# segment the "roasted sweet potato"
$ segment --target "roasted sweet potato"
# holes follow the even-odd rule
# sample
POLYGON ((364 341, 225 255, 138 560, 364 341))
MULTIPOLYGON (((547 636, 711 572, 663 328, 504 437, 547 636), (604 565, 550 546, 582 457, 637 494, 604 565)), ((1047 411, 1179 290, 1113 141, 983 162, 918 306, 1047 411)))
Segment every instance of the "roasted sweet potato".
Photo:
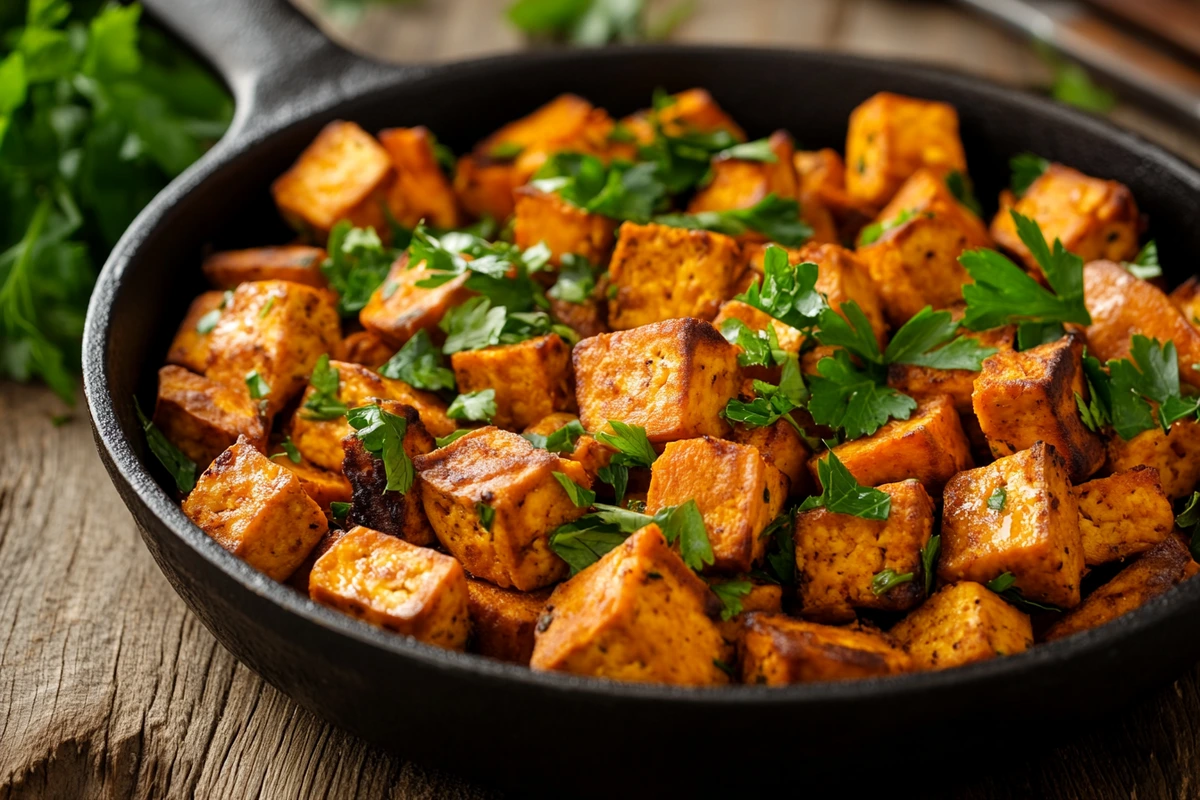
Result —
MULTIPOLYGON (((946 395, 951 398, 955 407, 963 418, 965 430, 969 418, 975 420, 972 399, 975 382, 980 372, 963 369, 945 370, 911 364, 889 364, 888 369, 888 385, 914 398, 923 399, 938 395, 946 395)), ((960 334, 974 339, 984 346, 994 348, 1001 353, 1013 351, 1016 337, 1016 326, 1004 326, 994 329, 978 332, 962 330, 960 334)), ((961 308, 952 310, 961 316, 961 308)))
MULTIPOLYGON (((770 149, 774 157, 774 161, 756 161, 725 157, 714 158, 712 165, 712 179, 696 192, 688 207, 689 213, 750 208, 771 194, 783 199, 796 199, 798 188, 793 162, 794 144, 791 136, 785 131, 776 131, 768 139, 770 149)), ((749 232, 742 237, 748 241, 765 241, 767 237, 757 232, 749 232)))
POLYGON ((514 190, 518 184, 512 163, 508 161, 496 161, 480 155, 466 154, 458 159, 453 184, 457 202, 466 213, 475 218, 489 217, 495 220, 506 220, 514 211, 514 190))
POLYGON ((435 228, 454 229, 462 223, 453 189, 438 163, 434 150, 434 138, 428 129, 422 127, 385 129, 379 133, 379 141, 390 157, 396 178, 386 194, 387 207, 393 219, 406 228, 414 228, 422 221, 435 228))
POLYGON ((576 405, 571 385, 572 371, 570 346, 554 333, 517 343, 453 353, 451 361, 459 391, 463 393, 494 389, 497 411, 492 423, 500 427, 511 429, 523 429, 555 411, 572 411, 576 405))
MULTIPOLYGON (((305 493, 319 505, 328 518, 332 519, 331 503, 336 502, 350 503, 352 493, 351 485, 341 471, 326 470, 313 465, 302 458, 300 462, 293 462, 276 442, 268 448, 269 457, 276 463, 284 467, 298 478, 305 493)), ((306 578, 302 588, 308 587, 306 578)))
MULTIPOLYGON (((707 90, 695 88, 671 95, 670 101, 657 110, 658 121, 664 133, 670 136, 679 136, 686 133, 711 133, 717 131, 726 131, 738 141, 745 141, 745 134, 737 124, 716 102, 707 90)), ((653 139, 654 133, 649 119, 652 112, 643 110, 623 119, 620 124, 642 144, 649 144, 653 139)))
POLYGON ((233 289, 242 283, 269 280, 284 280, 320 288, 327 286, 327 280, 319 268, 327 256, 323 249, 309 246, 291 245, 218 252, 206 257, 202 265, 202 270, 207 280, 217 289, 233 289))
POLYGON ((805 497, 813 493, 814 486, 807 465, 812 453, 805 442, 791 424, 781 419, 766 427, 749 427, 741 423, 734 425, 731 437, 732 441, 754 447, 759 451, 765 461, 780 470, 788 480, 788 494, 793 497, 805 497))
POLYGON ((908 672, 912 667, 911 658, 903 651, 894 646, 882 634, 850 627, 837 627, 796 620, 782 615, 755 613, 747 618, 741 646, 740 674, 743 682, 749 684, 772 685, 854 679, 908 672))
POLYGON ((555 193, 542 191, 533 185, 518 187, 515 193, 515 215, 513 233, 514 243, 525 250, 543 242, 551 252, 550 264, 560 266, 564 255, 573 254, 583 258, 593 265, 607 264, 614 245, 614 234, 617 224, 615 220, 588 212, 568 202, 555 193))
POLYGON ((266 446, 267 428, 257 404, 242 393, 177 366, 169 365, 160 369, 157 398, 153 420, 167 438, 200 467, 205 467, 243 435, 248 443, 261 451, 266 446))
POLYGON ((1172 501, 1190 495, 1200 481, 1200 423, 1189 419, 1174 422, 1168 433, 1156 428, 1140 433, 1126 442, 1113 432, 1108 439, 1108 468, 1116 474, 1145 464, 1158 470, 1160 483, 1166 496, 1172 501))
POLYGON ((797 172, 801 195, 813 196, 830 212, 837 226, 838 241, 851 241, 856 238, 860 229, 877 215, 879 206, 852 198, 846 188, 846 168, 841 155, 831 148, 825 148, 818 151, 797 151, 794 155, 793 162, 797 172))
POLYGON ((551 592, 550 588, 528 593, 497 587, 484 581, 468 578, 467 588, 472 630, 471 651, 492 658, 528 666, 534 647, 536 626, 543 613, 551 592))
POLYGON ((420 330, 425 330, 438 342, 441 338, 441 333, 437 326, 447 311, 471 298, 475 294, 465 287, 467 276, 461 275, 437 287, 420 287, 417 283, 431 277, 431 273, 420 263, 410 270, 406 253, 393 265, 386 279, 373 294, 358 316, 362 325, 394 348, 399 348, 420 330))
POLYGON ((1158 470, 1153 467, 1139 466, 1130 470, 1087 482, 1073 489, 1078 504, 1084 561, 1090 566, 1127 558, 1149 549, 1165 539, 1174 528, 1174 515, 1171 504, 1160 485, 1158 470))
POLYGON ((340 351, 340 360, 376 369, 388 361, 396 350, 375 333, 363 330, 349 334, 343 339, 340 351))
POLYGON ((1170 293, 1169 298, 1181 312, 1186 320, 1200 329, 1200 277, 1192 276, 1170 293))
POLYGON ((211 330, 216 325, 208 315, 215 311, 222 311, 227 303, 226 293, 219 291, 209 291, 198 295, 192 302, 172 342, 166 358, 167 363, 177 365, 198 373, 205 373, 210 359, 211 330))
POLYGON ((937 670, 966 665, 998 656, 1013 655, 1024 651, 1034 644, 1031 623, 1027 616, 978 583, 965 582, 943 587, 919 608, 891 629, 889 633, 911 657, 915 668, 922 670, 937 670))

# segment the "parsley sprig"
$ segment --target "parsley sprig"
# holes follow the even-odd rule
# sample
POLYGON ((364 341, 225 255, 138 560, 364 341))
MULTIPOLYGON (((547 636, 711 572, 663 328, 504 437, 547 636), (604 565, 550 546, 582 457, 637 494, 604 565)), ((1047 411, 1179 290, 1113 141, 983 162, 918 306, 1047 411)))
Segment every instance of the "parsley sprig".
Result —
POLYGON ((321 271, 338 295, 338 310, 342 317, 354 317, 365 306, 376 289, 382 284, 399 253, 385 246, 373 228, 356 228, 349 221, 343 220, 333 226, 330 232, 327 245, 327 257, 320 267, 321 271))
POLYGON ((497 412, 496 396, 494 388, 487 388, 478 391, 459 394, 453 400, 447 410, 446 414, 450 419, 461 420, 490 422, 497 412))
POLYGON ((743 609, 742 599, 752 591, 753 585, 749 580, 727 580, 710 582, 709 588, 722 602, 723 606, 720 615, 721 621, 727 621, 742 613, 743 609))
POLYGON ((809 391, 806 386, 796 357, 790 356, 785 360, 778 385, 759 380, 753 380, 754 398, 748 402, 733 397, 721 412, 726 419, 734 423, 740 423, 749 428, 767 427, 782 419, 792 426, 802 437, 807 437, 806 433, 792 417, 790 412, 804 407, 809 398, 809 391))
POLYGON ((550 547, 570 565, 573 574, 589 566, 622 542, 632 533, 652 523, 658 525, 669 545, 679 544, 681 557, 690 568, 697 571, 713 563, 714 558, 706 527, 695 500, 690 500, 680 505, 666 507, 651 515, 611 505, 595 504, 596 511, 558 528, 550 535, 550 547))
POLYGON ((532 185, 543 191, 556 193, 566 201, 586 211, 615 219, 643 223, 649 222, 655 212, 662 209, 666 201, 666 187, 658 178, 658 165, 651 162, 635 164, 618 160, 607 166, 596 156, 570 152, 561 152, 551 157, 536 173, 532 185))
POLYGON ((348 406, 339 399, 340 376, 338 370, 330 365, 329 354, 324 354, 318 358, 310 378, 310 384, 314 390, 311 396, 304 403, 300 413, 303 418, 310 420, 332 420, 345 416, 349 410, 348 406))
POLYGON ((436 288, 462 275, 467 274, 465 286, 490 300, 497 307, 502 306, 514 313, 549 307, 540 285, 531 276, 544 269, 550 258, 550 251, 543 243, 524 250, 503 241, 491 243, 476 235, 460 231, 450 232, 436 236, 422 223, 413 231, 408 248, 409 269, 424 264, 428 275, 415 283, 419 288, 436 288))
POLYGON ((1133 275, 1144 280, 1148 280, 1159 277, 1163 274, 1159 259, 1156 241, 1152 239, 1147 242, 1137 254, 1132 262, 1121 262, 1123 266, 1133 275))
POLYGON ((1109 424, 1123 440, 1128 440, 1142 432, 1159 427, 1167 433, 1174 422, 1197 416, 1200 411, 1200 397, 1183 395, 1181 391, 1177 351, 1174 342, 1168 341, 1164 344, 1136 333, 1132 338, 1130 358, 1109 360, 1104 371, 1095 357, 1085 355, 1084 366, 1091 395, 1088 404, 1077 394, 1075 399, 1083 420, 1093 431, 1109 424))
POLYGON ((1026 599, 1019 589, 1015 587, 1016 577, 1010 572, 1005 572, 985 584, 989 590, 1001 596, 1004 600, 1028 613, 1036 611, 1062 612, 1061 608, 1053 605, 1041 603, 1026 599))
POLYGON ((834 452, 830 450, 827 455, 818 461, 818 477, 822 487, 822 494, 807 498, 799 508, 800 512, 822 507, 833 513, 847 514, 873 520, 886 520, 890 512, 891 496, 880 490, 860 485, 834 452))
POLYGON ((434 347, 426 330, 420 330, 396 353, 379 370, 379 374, 386 378, 400 380, 416 388, 431 391, 454 390, 456 385, 454 373, 447 367, 440 351, 434 347))
POLYGON ((578 420, 572 420, 548 435, 532 433, 522 433, 523 437, 536 447, 555 453, 562 454, 573 452, 580 437, 584 435, 585 431, 578 420))
POLYGON ((135 397, 135 410, 146 437, 148 446, 153 454, 173 478, 178 490, 186 495, 195 487, 197 465, 178 448, 168 440, 161 430, 146 416, 135 397))
POLYGON ((492 300, 484 296, 471 298, 462 304, 449 310, 439 323, 439 328, 447 335, 441 352, 448 355, 461 351, 483 349, 491 346, 517 343, 552 333, 558 334, 569 342, 575 342, 575 336, 570 329, 554 322, 547 313, 539 311, 515 312, 502 305, 493 305, 492 300))
POLYGON ((769 325, 763 330, 754 330, 741 320, 736 318, 728 318, 722 322, 720 330, 726 340, 739 346, 742 351, 738 356, 739 366, 781 366, 788 360, 790 354, 781 348, 774 326, 769 325))
POLYGON ((1030 186, 1051 166, 1049 161, 1034 154, 1026 152, 1012 157, 1009 162, 1011 173, 1011 190, 1016 197, 1022 197, 1030 186))
POLYGON ((748 208, 698 212, 689 214, 683 213, 661 214, 653 219, 657 223, 674 227, 708 230, 731 236, 740 236, 749 232, 758 232, 770 240, 791 247, 801 246, 813 236, 813 229, 800 217, 800 206, 796 200, 782 198, 772 193, 748 208))
POLYGON ((613 487, 615 497, 618 504, 622 502, 628 485, 629 471, 630 467, 650 467, 658 456, 649 440, 644 427, 633 425, 617 420, 608 420, 608 426, 613 432, 601 431, 595 434, 596 440, 617 451, 611 458, 609 464, 599 469, 596 474, 602 481, 613 487))
POLYGON ((403 442, 407 428, 407 421, 404 417, 392 414, 376 404, 352 408, 347 415, 347 420, 368 452, 383 459, 387 481, 385 490, 407 493, 413 484, 415 473, 413 462, 404 449, 403 442))
POLYGON ((794 266, 789 264, 787 252, 778 246, 770 245, 764 250, 763 277, 734 299, 749 305, 798 330, 808 329, 815 325, 821 312, 826 306, 825 300, 815 289, 819 268, 816 263, 804 262, 794 266))

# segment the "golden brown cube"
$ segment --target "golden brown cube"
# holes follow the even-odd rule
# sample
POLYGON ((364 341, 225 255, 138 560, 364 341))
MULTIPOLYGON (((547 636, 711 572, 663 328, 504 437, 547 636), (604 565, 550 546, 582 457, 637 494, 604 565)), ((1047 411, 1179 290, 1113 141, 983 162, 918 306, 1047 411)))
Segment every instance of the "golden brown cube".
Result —
POLYGON ((536 627, 552 591, 547 589, 529 593, 500 588, 484 581, 468 578, 468 600, 473 633, 470 651, 495 659, 528 666, 534 647, 536 627))
POLYGON ((383 533, 359 526, 350 530, 316 561, 310 576, 309 593, 313 600, 369 623, 432 645, 453 650, 464 650, 470 631, 467 579, 461 565, 451 557, 383 533))
POLYGON ((921 551, 932 535, 934 510, 933 501, 919 482, 903 481, 877 487, 891 497, 890 513, 886 520, 872 520, 852 515, 834 513, 825 508, 816 508, 796 514, 794 537, 803 617, 822 622, 846 622, 855 619, 855 608, 901 611, 917 606, 924 594, 921 573, 921 551), (899 575, 912 574, 914 580, 898 584, 878 596, 872 589, 873 578, 887 568, 899 575))
POLYGON ((457 352, 452 355, 451 362, 459 392, 466 393, 490 388, 495 391, 496 413, 492 422, 500 428, 523 429, 555 411, 571 411, 576 403, 571 387, 571 347, 556 334, 551 334, 513 344, 457 352))
POLYGON ((1158 470, 1153 467, 1139 466, 1131 470, 1087 482, 1073 489, 1078 503, 1083 552, 1085 564, 1092 566, 1115 560, 1121 560, 1149 549, 1166 538, 1174 528, 1174 515, 1171 504, 1160 486, 1158 470))
POLYGON ((565 93, 544 104, 526 116, 508 123, 476 145, 474 153, 483 157, 500 158, 500 151, 510 148, 521 150, 512 160, 515 176, 514 187, 523 184, 541 165, 549 154, 560 151, 600 154, 607 149, 612 122, 605 110, 594 107, 586 100, 576 95, 565 93))
POLYGON ((1170 293, 1169 298, 1181 312, 1186 320, 1200 329, 1200 277, 1192 276, 1170 293))
POLYGON ((894 646, 881 634, 851 627, 836 627, 797 620, 781 615, 757 613, 748 617, 740 649, 742 682, 748 684, 779 685, 864 678, 909 672, 912 667, 909 655, 894 646))
POLYGON ((332 519, 331 502, 351 502, 352 490, 350 483, 342 472, 323 469, 315 466, 303 459, 298 464, 292 461, 277 443, 268 448, 272 461, 284 467, 298 478, 305 493, 319 505, 328 518, 332 519))
POLYGON ((1027 616, 978 583, 964 582, 943 587, 919 608, 891 629, 889 633, 911 656, 914 668, 921 670, 940 670, 1023 652, 1033 645, 1032 626, 1027 616))
POLYGON ((198 479, 194 489, 183 502, 183 510, 191 520, 225 549, 274 580, 285 581, 300 565, 328 529, 326 518, 320 507, 305 492, 298 477, 262 454, 244 438, 219 455, 198 479))
POLYGON ((453 186, 458 204, 470 216, 478 218, 489 217, 496 220, 506 220, 514 211, 514 190, 518 185, 512 162, 491 160, 485 156, 468 154, 459 158, 456 167, 453 186))
POLYGON ((286 584, 307 596, 309 592, 310 579, 313 567, 318 559, 322 556, 339 540, 346 535, 346 531, 336 527, 330 527, 312 549, 301 564, 287 580, 286 584))
POLYGON ((320 268, 327 255, 323 249, 309 246, 291 245, 218 252, 206 257, 202 265, 202 270, 207 280, 217 289, 233 289, 242 283, 269 280, 284 280, 320 288, 327 287, 327 281, 320 268))
POLYGON ((421 222, 436 228, 451 229, 459 227, 462 223, 453 189, 438 163, 433 147, 435 139, 429 130, 423 127, 386 129, 379 133, 379 141, 390 157, 395 173, 395 179, 387 194, 387 207, 393 219, 406 228, 413 229, 421 222))
POLYGON ((226 294, 220 291, 209 291, 198 295, 191 304, 172 342, 166 358, 167 363, 184 367, 194 372, 203 373, 207 370, 210 356, 211 329, 206 326, 210 320, 206 319, 211 312, 222 311, 226 303, 226 294), (205 333, 200 331, 204 320, 205 333))
POLYGON ((543 242, 551 252, 550 264, 561 265, 563 255, 572 254, 582 257, 594 265, 606 265, 613 249, 616 221, 584 210, 568 202, 555 193, 542 191, 531 185, 518 187, 515 193, 514 243, 525 250, 543 242))
POLYGON ((727 402, 737 394, 739 379, 737 360, 738 348, 728 343, 710 323, 695 319, 677 319, 586 339, 577 344, 572 353, 581 425, 591 433, 603 429, 610 419, 644 427, 651 442, 658 443, 707 435, 721 437, 730 429, 720 414, 727 402))
POLYGON ((1126 442, 1112 432, 1107 443, 1108 467, 1112 472, 1122 472, 1144 465, 1157 468, 1160 482, 1166 496, 1173 501, 1190 495, 1200 481, 1200 424, 1193 420, 1185 419, 1174 422, 1166 434, 1158 427, 1138 434, 1126 442))
POLYGON ((765 461, 780 470, 788 480, 788 495, 794 497, 805 497, 813 493, 813 483, 807 466, 812 454, 805 441, 791 424, 781 419, 766 427, 749 427, 741 423, 734 425, 731 437, 732 441, 757 448, 765 461))
POLYGON ((793 161, 798 177, 801 195, 815 197, 832 215, 837 225, 838 240, 851 241, 856 238, 859 230, 877 215, 879 206, 852 198, 846 188, 846 168, 841 155, 830 147, 816 151, 796 151, 793 161))
POLYGON ((261 451, 266 445, 267 429, 256 403, 237 391, 177 366, 170 365, 160 368, 157 399, 153 420, 166 438, 197 464, 203 468, 238 440, 239 436, 245 436, 249 444, 261 451))
MULTIPOLYGON (((769 148, 775 157, 775 161, 753 161, 727 157, 714 158, 711 166, 712 179, 696 192, 688 207, 688 213, 750 208, 771 194, 783 199, 796 199, 798 190, 797 179, 793 162, 794 144, 791 136, 785 131, 777 131, 768 138, 769 148)), ((748 240, 765 241, 766 237, 757 231, 744 235, 748 240)))
POLYGON ((383 339, 373 332, 364 330, 355 332, 348 335, 343 339, 340 351, 340 360, 377 369, 388 361, 395 352, 395 348, 387 344, 383 339))
POLYGON ((607 322, 607 302, 602 292, 594 291, 582 302, 576 303, 548 296, 551 315, 561 323, 571 328, 580 339, 610 332, 607 322))
POLYGON ((1102 438, 1083 424, 1075 397, 1087 397, 1087 388, 1082 366, 1083 339, 1074 333, 1058 340, 1022 351, 1003 350, 985 360, 974 384, 972 400, 974 410, 993 455, 999 458, 1027 449, 1039 441, 1051 444, 1068 463, 1071 481, 1083 481, 1103 465, 1105 456, 1102 438))
POLYGON ((610 293, 608 321, 612 330, 625 330, 665 320, 690 317, 709 321, 715 317, 722 301, 729 297, 744 268, 739 246, 735 240, 722 234, 653 224, 641 225, 626 222, 619 228, 617 243, 608 269, 615 295, 610 293))
POLYGON ((431 277, 432 273, 424 267, 423 262, 410 270, 407 254, 396 261, 385 280, 373 294, 358 316, 362 325, 394 348, 400 348, 421 329, 427 331, 435 341, 440 341, 442 335, 437 326, 447 311, 471 298, 475 293, 465 287, 468 275, 461 275, 437 287, 420 287, 418 283, 431 277))
POLYGON ((443 546, 462 562, 471 574, 503 587, 531 591, 547 586, 565 577, 569 566, 550 549, 549 536, 558 526, 582 516, 587 509, 576 507, 552 473, 561 472, 583 488, 589 488, 592 480, 581 465, 535 447, 519 435, 488 426, 472 432, 442 448, 414 459, 426 514, 443 546))
POLYGON ((1007 572, 1015 577, 1014 587, 1028 599, 1067 608, 1079 605, 1084 560, 1078 508, 1065 462, 1051 445, 1039 442, 1027 450, 955 476, 945 487, 941 553, 938 574, 945 582, 970 581, 986 583, 1007 572))
POLYGON ((536 641, 530 665, 534 670, 552 670, 624 681, 698 685, 725 684, 729 678, 714 662, 724 654, 724 640, 706 613, 711 592, 670 547, 656 525, 650 525, 635 533, 593 565, 556 588, 537 627, 536 641))

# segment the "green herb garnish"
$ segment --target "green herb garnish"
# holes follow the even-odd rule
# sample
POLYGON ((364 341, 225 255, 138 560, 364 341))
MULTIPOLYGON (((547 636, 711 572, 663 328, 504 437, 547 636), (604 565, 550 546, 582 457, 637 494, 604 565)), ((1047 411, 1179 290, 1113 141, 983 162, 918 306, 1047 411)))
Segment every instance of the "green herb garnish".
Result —
POLYGON ((143 412, 136 398, 134 398, 135 410, 146 437, 148 446, 157 459, 172 477, 179 491, 185 494, 189 493, 195 485, 197 465, 178 448, 170 442, 162 432, 143 412))
POLYGON ((1013 157, 1009 162, 1011 173, 1011 190, 1016 197, 1022 197, 1028 189, 1050 166, 1050 161, 1030 153, 1026 152, 1013 157))
POLYGON ((485 530, 490 532, 493 526, 495 517, 495 509, 491 506, 482 502, 476 502, 475 507, 478 519, 481 526, 485 530))
POLYGON ((615 219, 643 223, 649 222, 652 215, 665 204, 666 188, 657 177, 658 167, 652 163, 631 164, 621 161, 615 161, 607 166, 597 157, 578 153, 562 152, 551 157, 536 173, 532 185, 544 191, 556 193, 571 204, 590 212, 615 219))
POLYGON ((739 236, 751 231, 763 234, 770 240, 789 247, 800 246, 812 237, 814 230, 801 218, 799 204, 795 200, 781 198, 772 193, 749 208, 699 212, 692 214, 677 213, 659 215, 653 219, 657 223, 674 227, 709 230, 731 236, 739 236))
POLYGON ((941 548, 941 537, 939 533, 931 537, 921 551, 922 572, 926 597, 931 595, 936 575, 936 567, 941 548))
POLYGON ((806 499, 799 508, 800 512, 823 507, 832 513, 848 514, 871 520, 886 520, 890 512, 891 497, 887 493, 874 488, 861 486, 831 449, 826 456, 818 460, 818 477, 822 487, 822 494, 806 499))
POLYGON ((271 389, 267 383, 255 369, 246 374, 245 381, 249 394, 252 399, 263 399, 270 395, 271 389))
POLYGON ((279 452, 274 453, 269 457, 273 459, 281 456, 285 456, 291 461, 296 464, 300 463, 302 459, 301 453, 295 445, 290 436, 286 436, 280 444, 283 449, 279 452))
POLYGON ((1144 280, 1149 280, 1163 275, 1158 255, 1156 241, 1152 239, 1143 246, 1132 262, 1121 262, 1123 266, 1133 275, 1144 280))
POLYGON ((551 473, 567 494, 575 506, 581 508, 587 508, 594 504, 596 497, 595 492, 578 485, 571 477, 561 472, 555 471, 551 473))
POLYGON ((407 421, 404 417, 392 414, 375 404, 349 409, 347 420, 366 450, 373 455, 383 460, 387 479, 385 490, 407 493, 411 487, 415 476, 414 464, 402 445, 407 429, 407 421))
POLYGON ((355 228, 349 221, 343 220, 333 226, 329 235, 327 249, 328 256, 319 268, 331 286, 338 294, 338 310, 342 317, 355 317, 367 303, 374 292, 384 281, 398 254, 389 248, 385 247, 373 228, 355 228))
POLYGON ((339 399, 340 380, 338 370, 331 366, 328 354, 324 354, 318 358, 310 378, 310 384, 314 391, 304 403, 300 413, 303 418, 310 420, 328 420, 337 419, 348 414, 348 406, 339 399))
POLYGON ((395 354, 379 370, 379 374, 386 378, 400 380, 416 388, 430 391, 453 390, 456 385, 454 374, 445 364, 441 352, 434 347, 427 332, 421 329, 395 354))
POLYGON ((723 606, 720 617, 723 621, 727 621, 743 612, 742 599, 752 591, 753 585, 750 581, 742 580, 730 580, 711 583, 710 588, 713 592, 722 602, 723 606))
POLYGON ((900 574, 896 573, 892 568, 887 568, 875 574, 871 582, 871 590, 876 596, 880 596, 886 593, 896 586, 914 581, 914 573, 910 572, 900 574))
POLYGON ((490 422, 497 412, 497 408, 495 400, 495 391, 492 387, 473 392, 458 394, 450 405, 446 412, 449 419, 490 422))
POLYGON ((527 433, 521 434, 524 438, 536 447, 560 454, 573 452, 580 437, 584 435, 585 431, 578 420, 572 420, 548 435, 544 435, 533 433, 527 433))
POLYGON ((1004 510, 1006 504, 1007 494, 1006 487, 1000 485, 987 500, 987 507, 992 510, 1000 512, 1004 510))

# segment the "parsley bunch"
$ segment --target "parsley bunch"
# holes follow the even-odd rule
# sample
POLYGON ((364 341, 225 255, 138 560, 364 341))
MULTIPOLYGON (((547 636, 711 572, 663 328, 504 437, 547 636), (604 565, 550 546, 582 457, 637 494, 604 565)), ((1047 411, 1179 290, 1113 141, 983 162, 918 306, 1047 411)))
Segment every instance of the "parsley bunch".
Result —
POLYGON ((410 270, 423 264, 430 275, 415 284, 422 288, 436 288, 463 274, 468 275, 465 286, 487 298, 496 306, 503 306, 514 313, 549 307, 541 288, 531 276, 545 268, 551 254, 543 243, 524 250, 509 243, 500 241, 492 243, 476 235, 460 231, 445 233, 436 238, 425 225, 421 224, 413 231, 408 250, 410 270))
POLYGON ((407 341, 402 348, 380 367, 379 373, 382 377, 400 380, 416 388, 430 391, 453 390, 457 387, 454 374, 446 365, 442 354, 433 344, 427 331, 422 329, 407 341))
POLYGON ((448 311, 439 324, 439 328, 447 334, 442 353, 448 354, 468 350, 475 350, 502 344, 512 344, 556 332, 570 343, 576 341, 573 330, 554 322, 549 315, 541 311, 527 312, 511 311, 503 305, 493 305, 489 297, 482 296, 472 298, 448 311))
POLYGON ((614 433, 596 432, 595 439, 617 451, 611 458, 608 465, 599 469, 597 475, 603 481, 613 487, 617 504, 621 503, 627 490, 630 467, 651 467, 658 455, 650 443, 645 428, 610 419, 608 425, 614 433))

